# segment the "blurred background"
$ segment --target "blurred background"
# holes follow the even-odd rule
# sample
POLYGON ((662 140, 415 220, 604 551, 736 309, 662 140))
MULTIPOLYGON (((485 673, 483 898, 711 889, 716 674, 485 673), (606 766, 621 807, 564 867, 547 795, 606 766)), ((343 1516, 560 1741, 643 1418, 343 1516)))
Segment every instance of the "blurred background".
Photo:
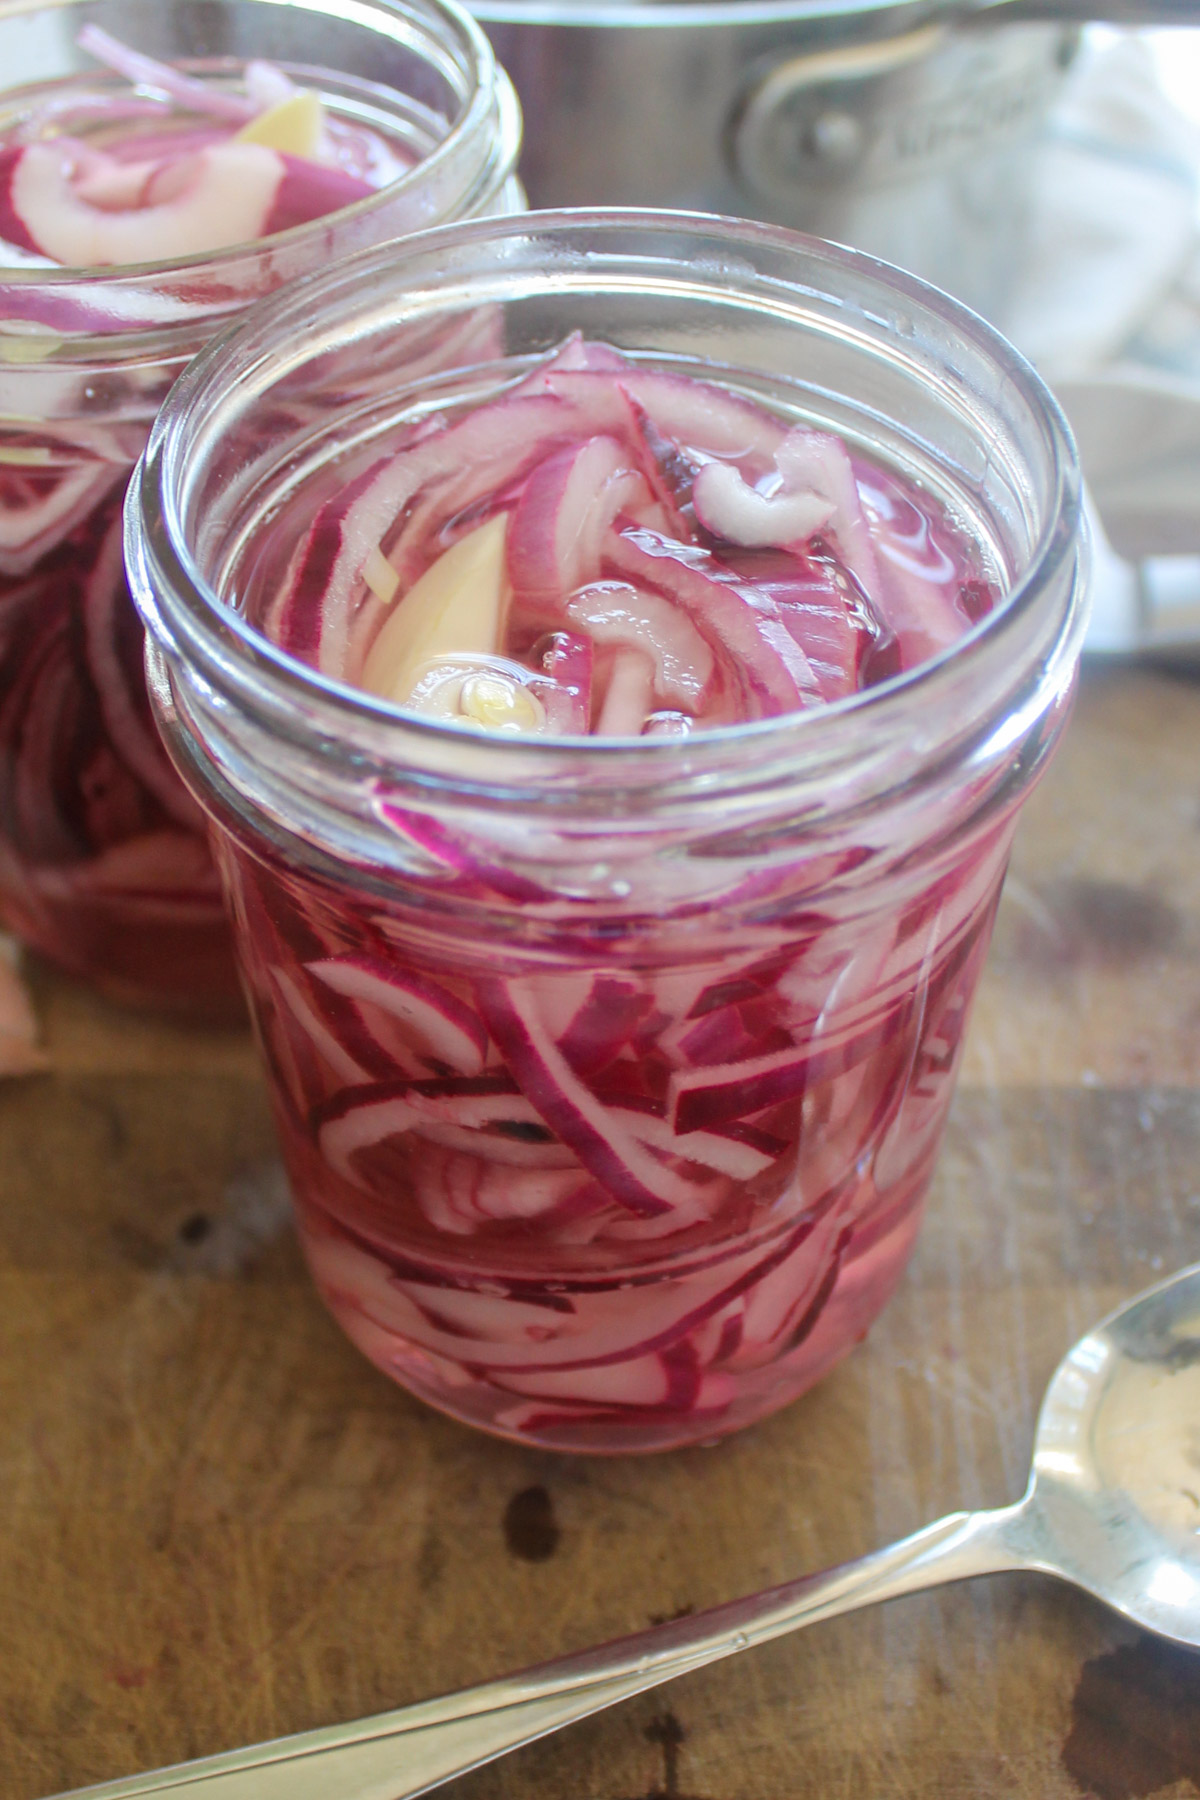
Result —
MULTIPOLYGON (((534 206, 606 202, 694 207, 769 219, 864 248, 950 291, 1000 326, 1051 380, 1076 430, 1094 506, 1095 600, 1088 649, 1101 654, 1144 648, 1183 662, 1200 657, 1200 31, 1190 28, 1126 29, 1062 18, 1088 10, 1073 3, 1022 5, 932 7, 924 0, 714 0, 473 0, 518 89, 525 113, 524 181, 534 206)), ((1188 17, 1183 0, 1124 8, 1129 17, 1188 17)))

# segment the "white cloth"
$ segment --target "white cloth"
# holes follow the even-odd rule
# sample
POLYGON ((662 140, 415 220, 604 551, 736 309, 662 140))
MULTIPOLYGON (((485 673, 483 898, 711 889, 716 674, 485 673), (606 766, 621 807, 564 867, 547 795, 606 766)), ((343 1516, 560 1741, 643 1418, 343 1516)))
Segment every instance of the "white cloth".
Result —
POLYGON ((1027 268, 1004 327, 1054 387, 1074 427, 1096 511, 1103 523, 1095 559, 1093 620, 1087 648, 1113 650, 1200 636, 1200 31, 1127 33, 1091 28, 1041 148, 1027 268), (1194 118, 1173 103, 1168 87, 1187 97, 1190 74, 1198 102, 1194 118))

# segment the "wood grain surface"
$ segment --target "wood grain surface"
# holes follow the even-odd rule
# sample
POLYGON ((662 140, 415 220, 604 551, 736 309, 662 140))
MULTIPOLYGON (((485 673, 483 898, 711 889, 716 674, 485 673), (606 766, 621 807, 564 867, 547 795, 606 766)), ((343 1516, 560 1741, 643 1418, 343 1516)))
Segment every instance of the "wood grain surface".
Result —
MULTIPOLYGON (((1062 1352, 1103 1310, 1200 1253, 1200 686, 1159 672, 1089 673, 1063 750, 1024 819, 927 1222, 910 1274, 866 1344, 819 1388, 779 1416, 713 1449, 607 1462, 551 1456, 484 1439, 434 1415, 389 1385, 341 1337, 314 1298, 293 1243, 252 1050, 239 1034, 188 1034, 113 1013, 43 970, 35 980, 55 1072, 0 1087, 0 1797, 18 1800, 423 1697, 857 1554, 957 1507, 998 1504, 1022 1489, 1040 1390, 1062 1352)), ((1200 1793, 1200 1660, 1143 1637, 1065 1587, 1002 1576, 824 1625, 665 1688, 451 1785, 451 1800, 1060 1800, 1178 1800, 1200 1793)))

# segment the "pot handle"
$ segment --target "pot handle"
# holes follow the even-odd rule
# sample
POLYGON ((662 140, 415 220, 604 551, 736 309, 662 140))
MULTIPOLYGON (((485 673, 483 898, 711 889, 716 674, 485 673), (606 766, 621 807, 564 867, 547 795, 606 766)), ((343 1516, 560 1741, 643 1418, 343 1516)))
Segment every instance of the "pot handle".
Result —
POLYGON ((1011 22, 1104 23, 1134 27, 1190 26, 1200 24, 1200 0, 975 0, 964 15, 967 22, 974 18, 986 23, 1011 22))

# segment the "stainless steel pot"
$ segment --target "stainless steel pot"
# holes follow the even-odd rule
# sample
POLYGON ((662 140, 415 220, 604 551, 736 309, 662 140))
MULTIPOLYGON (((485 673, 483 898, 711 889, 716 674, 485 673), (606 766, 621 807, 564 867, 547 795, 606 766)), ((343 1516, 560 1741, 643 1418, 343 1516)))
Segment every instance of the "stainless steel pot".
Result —
POLYGON ((1135 24, 1197 22, 1196 0, 841 0, 468 0, 518 87, 526 119, 522 176, 534 206, 621 203, 685 207, 766 218, 864 248, 923 276, 1003 323, 1007 293, 1020 262, 1038 135, 1076 50, 1080 22, 1094 17, 1135 24))

